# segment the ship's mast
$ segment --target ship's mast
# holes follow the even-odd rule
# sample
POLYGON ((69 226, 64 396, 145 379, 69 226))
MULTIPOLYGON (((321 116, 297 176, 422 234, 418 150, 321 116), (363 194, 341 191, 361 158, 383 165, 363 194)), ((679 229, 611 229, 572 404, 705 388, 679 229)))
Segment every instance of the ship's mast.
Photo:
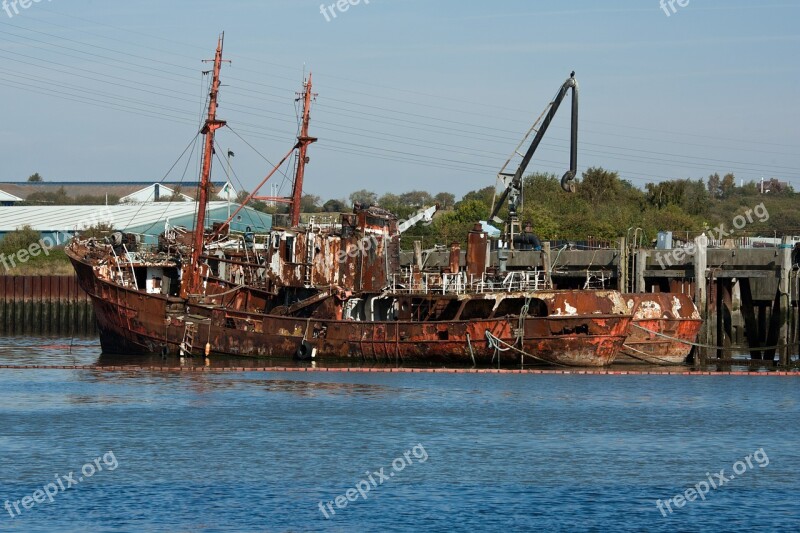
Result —
POLYGON ((307 147, 319 139, 309 136, 310 110, 312 99, 318 96, 312 90, 312 77, 310 73, 308 78, 304 83, 302 93, 298 93, 298 100, 303 100, 303 113, 300 133, 296 142, 280 161, 248 196, 242 201, 239 206, 228 218, 223 227, 228 225, 246 205, 250 200, 257 200, 291 205, 289 211, 291 218, 291 227, 298 226, 300 222, 301 201, 305 166, 308 162, 307 147), (297 162, 292 193, 291 197, 259 196, 258 192, 265 184, 296 151, 297 153, 297 162))
POLYGON ((199 265, 204 245, 204 232, 210 185, 210 180, 214 150, 214 139, 216 130, 225 126, 226 122, 216 118, 218 103, 218 95, 220 84, 220 77, 224 39, 224 32, 219 38, 214 63, 207 118, 201 132, 205 137, 202 168, 198 193, 197 206, 197 214, 193 239, 191 262, 186 272, 189 278, 185 280, 185 286, 191 292, 197 293, 200 286, 201 277, 199 271, 199 265))
POLYGON ((291 203, 291 227, 299 225, 300 221, 301 200, 302 196, 305 165, 308 163, 307 150, 309 144, 317 141, 317 139, 309 136, 309 127, 311 100, 314 95, 312 93, 312 76, 310 72, 308 79, 304 84, 304 91, 300 97, 303 99, 303 115, 301 132, 298 138, 297 146, 299 150, 291 203))

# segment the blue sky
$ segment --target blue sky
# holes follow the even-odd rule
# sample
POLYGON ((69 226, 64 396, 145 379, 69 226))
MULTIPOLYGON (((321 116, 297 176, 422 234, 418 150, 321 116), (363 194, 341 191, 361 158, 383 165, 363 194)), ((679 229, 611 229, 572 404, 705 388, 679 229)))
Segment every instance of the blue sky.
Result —
MULTIPOLYGON (((672 178, 704 178, 714 172, 734 172, 738 179, 781 178, 800 190, 800 62, 800 1, 694 0, 667 16, 657 0, 559 1, 370 0, 326 22, 317 0, 154 1, 53 0, 34 4, 11 17, 0 10, 0 97, 4 103, 0 134, 0 181, 19 181, 38 171, 49 181, 161 180, 195 135, 204 96, 201 59, 212 57, 218 32, 226 31, 225 54, 233 63, 224 67, 220 114, 232 127, 217 134, 220 148, 233 150, 234 185, 252 188, 272 167, 244 141, 274 163, 291 147, 297 126, 294 98, 305 71, 312 70, 318 98, 312 113, 312 133, 321 140, 311 148, 305 191, 326 198, 341 198, 358 189, 400 193, 414 189, 463 193, 495 183, 495 174, 573 68, 581 87, 580 171, 594 165, 614 170, 637 186, 672 178)), ((563 108, 528 170, 563 173, 568 164, 568 106, 563 108)), ((197 151, 189 163, 184 157, 167 179, 197 178, 197 151)), ((224 165, 216 165, 213 179, 225 179, 224 165)), ((290 185, 280 176, 284 194, 290 185)))

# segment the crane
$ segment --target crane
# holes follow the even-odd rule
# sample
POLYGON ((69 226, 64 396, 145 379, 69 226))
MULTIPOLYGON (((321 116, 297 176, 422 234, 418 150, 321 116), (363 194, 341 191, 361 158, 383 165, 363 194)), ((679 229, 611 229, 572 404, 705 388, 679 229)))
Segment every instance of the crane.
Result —
POLYGON ((565 172, 561 180, 561 188, 567 192, 575 192, 575 179, 577 172, 578 112, 578 99, 579 87, 573 70, 569 77, 562 85, 554 98, 547 106, 509 158, 498 174, 498 180, 504 184, 506 190, 494 201, 490 219, 500 223, 505 222, 497 217, 504 204, 508 202, 509 219, 506 223, 507 228, 506 233, 510 244, 513 249, 515 230, 519 225, 517 215, 522 196, 523 176, 533 156, 551 123, 559 107, 569 91, 572 90, 572 105, 570 151, 570 163, 569 170, 565 172), (507 172, 515 155, 523 157, 515 173, 507 172), (524 154, 520 153, 521 148, 535 131, 535 135, 528 149, 524 154), (541 126, 537 128, 541 120, 541 126))
POLYGON ((409 218, 408 220, 402 221, 398 224, 398 233, 402 234, 420 222, 430 223, 439 207, 438 204, 431 207, 421 209, 409 218))

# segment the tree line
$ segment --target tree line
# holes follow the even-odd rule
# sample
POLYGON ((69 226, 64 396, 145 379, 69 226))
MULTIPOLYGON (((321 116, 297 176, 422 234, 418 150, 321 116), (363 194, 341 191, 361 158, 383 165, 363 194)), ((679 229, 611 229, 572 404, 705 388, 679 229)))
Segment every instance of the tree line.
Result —
MULTIPOLYGON (((739 183, 734 174, 712 174, 705 179, 676 179, 646 184, 644 188, 638 188, 615 172, 595 166, 584 172, 577 181, 575 194, 566 193, 560 188, 560 176, 544 173, 529 174, 523 181, 523 201, 519 216, 521 223, 530 222, 534 231, 542 240, 613 240, 639 228, 648 242, 654 242, 659 231, 673 231, 678 236, 693 237, 723 224, 731 230, 733 218, 763 202, 770 215, 768 221, 751 223, 733 236, 741 234, 771 236, 787 234, 800 234, 800 213, 797 208, 800 197, 789 184, 776 179, 760 182, 739 183)), ((365 189, 351 194, 351 201, 378 205, 395 212, 403 219, 422 205, 440 204, 440 211, 431 225, 418 225, 404 234, 403 241, 422 240, 425 246, 455 242, 464 243, 468 232, 478 220, 487 220, 496 196, 496 187, 491 186, 469 192, 456 202, 452 194, 444 193, 432 196, 415 191, 399 195, 390 194, 379 196, 365 189)), ((508 211, 503 206, 498 217, 505 219, 508 211)))
MULTIPOLYGON (((543 240, 611 240, 628 234, 633 229, 640 228, 648 241, 653 241, 659 231, 672 231, 680 235, 693 236, 723 224, 728 228, 735 217, 763 202, 770 215, 768 220, 747 225, 741 233, 769 236, 800 233, 800 213, 796 208, 800 197, 790 185, 777 179, 739 183, 734 173, 712 174, 705 179, 676 179, 646 184, 642 189, 619 177, 618 173, 592 166, 577 179, 577 193, 569 194, 561 189, 559 175, 534 173, 524 178, 522 207, 518 210, 521 223, 531 223, 534 232, 543 240)), ((314 194, 303 194, 301 208, 304 213, 342 213, 351 211, 354 204, 375 205, 393 212, 400 218, 407 218, 421 208, 438 205, 439 211, 432 224, 418 224, 404 235, 404 241, 422 240, 425 246, 463 242, 476 221, 488 219, 496 194, 494 185, 468 192, 459 200, 450 192, 431 193, 418 190, 380 195, 367 189, 355 191, 346 198, 325 200, 314 194)), ((68 197, 62 188, 54 192, 33 193, 26 200, 26 204, 105 204, 105 196, 68 197)), ((286 204, 269 205, 261 201, 252 201, 251 207, 272 214, 287 212, 286 204)), ((236 199, 241 203, 249 193, 242 191, 236 199)), ((35 173, 28 181, 42 181, 42 177, 35 173)), ((499 215, 504 220, 508 210, 503 206, 499 215)), ((109 196, 108 203, 115 203, 120 199, 109 196)))

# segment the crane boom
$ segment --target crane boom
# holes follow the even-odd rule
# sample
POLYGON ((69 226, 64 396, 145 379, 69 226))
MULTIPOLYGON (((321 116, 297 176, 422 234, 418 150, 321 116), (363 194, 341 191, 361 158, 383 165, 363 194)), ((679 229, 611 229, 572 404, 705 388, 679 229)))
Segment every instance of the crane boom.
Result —
MULTIPOLYGON (((522 160, 514 174, 505 173, 505 166, 498 177, 511 178, 506 188, 498 200, 494 204, 490 219, 494 219, 510 195, 509 208, 510 216, 515 216, 517 199, 521 193, 523 175, 554 117, 557 111, 570 89, 572 89, 572 106, 570 152, 570 168, 563 176, 561 180, 561 186, 567 192, 575 192, 574 180, 577 173, 578 112, 578 99, 579 87, 573 71, 568 79, 564 82, 554 99, 549 105, 543 120, 526 153, 522 156, 522 160)), ((530 132, 534 131, 535 125, 530 132)))
POLYGON ((436 205, 428 208, 423 208, 409 218, 409 219, 398 224, 398 233, 403 234, 421 221, 430 222, 434 219, 432 218, 440 206, 436 205))

